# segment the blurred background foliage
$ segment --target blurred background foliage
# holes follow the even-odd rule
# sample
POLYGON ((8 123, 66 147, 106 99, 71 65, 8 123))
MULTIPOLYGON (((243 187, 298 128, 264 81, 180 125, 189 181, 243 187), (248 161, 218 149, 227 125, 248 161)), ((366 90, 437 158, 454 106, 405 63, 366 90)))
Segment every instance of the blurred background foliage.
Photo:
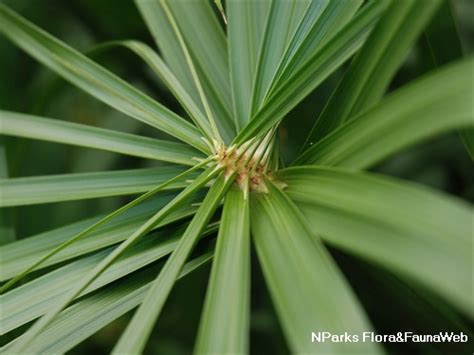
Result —
MULTIPOLYGON (((159 132, 109 108, 63 81, 4 39, 0 37, 0 108, 151 136, 161 136, 159 132)), ((393 274, 344 254, 331 250, 364 306, 379 333, 393 333, 406 330, 422 333, 432 333, 446 330, 472 332, 473 324, 427 291, 399 279, 393 274)), ((117 39, 139 39, 153 46, 151 38, 132 0, 4 0, 5 3, 46 30, 79 50, 90 51, 97 43, 117 39)), ((424 184, 471 201, 474 201, 474 168, 458 134, 454 132, 433 139, 405 150, 376 166, 372 170, 424 184)), ((137 168, 161 164, 152 161, 76 147, 2 136, 0 143, 0 161, 5 151, 8 168, 1 172, 12 177, 137 168)), ((148 348, 150 353, 171 354, 187 354, 191 352, 196 334, 210 268, 208 266, 184 278, 173 291, 148 348)), ((121 197, 108 198, 22 207, 6 210, 6 218, 13 221, 16 238, 22 238, 116 208, 129 199, 121 197)), ((252 260, 252 292, 251 353, 283 354, 288 353, 255 256, 252 260)), ((284 122, 280 131, 281 148, 284 160, 290 162, 344 71, 344 66, 293 110, 284 122)), ((442 62, 448 62, 463 55, 456 42, 445 29, 445 18, 453 11, 465 55, 474 52, 474 2, 470 0, 454 0, 445 3, 426 31, 440 44, 442 62)), ((180 114, 186 115, 164 86, 139 59, 124 51, 114 50, 109 53, 92 56, 96 60, 180 114)), ((434 62, 425 32, 410 52, 392 84, 391 90, 402 85, 441 64, 434 62)), ((73 353, 108 353, 127 323, 123 318, 108 326, 76 349, 73 353)), ((390 354, 462 354, 471 344, 460 344, 459 348, 444 344, 388 344, 390 354)))

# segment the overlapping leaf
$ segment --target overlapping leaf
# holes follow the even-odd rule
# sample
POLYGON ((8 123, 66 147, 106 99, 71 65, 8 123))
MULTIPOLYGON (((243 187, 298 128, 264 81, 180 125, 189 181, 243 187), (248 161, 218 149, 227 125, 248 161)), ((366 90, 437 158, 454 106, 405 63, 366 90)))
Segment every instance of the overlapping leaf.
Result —
MULTIPOLYGON (((104 327, 140 304, 149 288, 150 288, 151 274, 158 271, 160 265, 156 267, 143 270, 128 277, 114 284, 114 288, 105 288, 81 300, 63 311, 51 325, 43 332, 36 337, 28 349, 29 352, 42 353, 62 353, 71 349, 104 327)), ((179 278, 180 279, 206 263, 211 259, 212 253, 208 252, 185 263, 179 278)), ((10 343, 4 346, 0 351, 7 353, 23 337, 21 336, 10 343)))
POLYGON ((228 22, 228 45, 233 103, 234 112, 237 128, 240 130, 248 121, 251 115, 250 108, 252 92, 259 51, 270 3, 265 1, 246 1, 232 0, 227 2, 228 22))
POLYGON ((473 214, 472 208, 466 203, 442 194, 395 180, 345 170, 317 167, 297 167, 279 171, 279 177, 289 185, 286 192, 298 205, 306 216, 313 230, 330 243, 389 268, 432 288, 463 310, 472 314, 471 274, 472 266, 471 250, 472 244, 471 234, 473 214))
POLYGON ((128 325, 125 331, 114 348, 113 353, 142 353, 155 323, 174 284, 185 263, 196 243, 200 234, 214 213, 225 193, 234 180, 220 175, 209 191, 205 198, 175 249, 154 281, 143 302, 128 325))
POLYGON ((235 133, 235 125, 231 115, 232 105, 230 85, 228 71, 227 45, 225 36, 209 3, 205 1, 186 2, 168 1, 164 0, 156 1, 134 0, 140 11, 167 63, 183 87, 191 96, 196 104, 205 112, 196 81, 182 48, 177 34, 174 30, 170 19, 165 8, 169 8, 171 14, 184 38, 185 44, 189 50, 193 64, 196 68, 199 80, 210 106, 214 117, 219 117, 218 124, 224 138, 229 142, 235 133))
MULTIPOLYGON (((171 200, 172 195, 165 195, 127 211, 119 219, 115 219, 91 232, 82 239, 75 242, 73 246, 62 250, 41 264, 38 269, 53 265, 106 247, 124 240, 151 216, 155 210, 160 209, 171 200)), ((0 266, 2 271, 0 275, 0 281, 5 281, 15 276, 39 260, 51 251, 79 233, 96 223, 102 216, 78 222, 22 239, 13 243, 0 247, 0 266)), ((197 207, 192 206, 184 206, 172 213, 160 223, 156 225, 156 229, 193 215, 197 207)))
POLYGON ((350 57, 363 43, 379 16, 387 6, 388 1, 375 1, 369 3, 330 41, 320 50, 312 54, 289 78, 270 95, 263 106, 253 117, 251 121, 237 136, 235 142, 242 143, 257 135, 262 135, 275 124, 281 121, 287 113, 350 57))
POLYGON ((250 285, 250 240, 249 201, 244 192, 235 187, 227 193, 224 206, 210 279, 196 345, 195 350, 196 354, 211 353, 247 353, 249 348, 250 285))
POLYGON ((312 164, 342 166, 350 168, 360 169, 368 167, 395 152, 409 145, 432 136, 440 132, 474 125, 474 114, 471 101, 474 84, 470 76, 474 61, 470 58, 448 65, 409 84, 388 96, 373 108, 354 118, 308 149, 295 161, 295 165, 312 164))
POLYGON ((335 128, 349 118, 354 118, 356 114, 371 106, 379 100, 386 90, 392 78, 406 56, 408 50, 426 25, 431 16, 439 5, 442 0, 426 0, 416 1, 409 0, 392 2, 390 7, 386 11, 356 57, 342 80, 328 102, 323 112, 316 122, 307 140, 304 148, 308 148, 310 144, 315 143, 329 133, 335 128))
POLYGON ((112 107, 161 130, 197 148, 206 152, 207 148, 200 138, 200 133, 195 127, 143 93, 72 48, 63 43, 12 11, 4 5, 0 3, 0 32, 36 59, 76 86, 112 107))
POLYGON ((260 263, 279 318, 291 350, 296 353, 310 353, 316 352, 334 354, 348 352, 355 352, 367 354, 381 353, 376 343, 345 343, 329 342, 311 343, 311 332, 321 329, 336 334, 350 333, 358 334, 371 329, 364 313, 343 276, 331 258, 318 236, 313 233, 304 218, 290 199, 270 182, 268 194, 254 195, 252 201, 252 232, 260 263))

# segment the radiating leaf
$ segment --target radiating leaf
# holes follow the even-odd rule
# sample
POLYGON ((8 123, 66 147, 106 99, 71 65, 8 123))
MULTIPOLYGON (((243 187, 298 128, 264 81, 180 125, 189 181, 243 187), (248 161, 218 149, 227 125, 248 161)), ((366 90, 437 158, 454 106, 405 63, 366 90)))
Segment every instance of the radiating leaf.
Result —
MULTIPOLYGON (((82 292, 93 282, 133 245, 165 218, 169 215, 185 202, 207 183, 219 173, 221 169, 209 168, 180 193, 169 203, 164 207, 158 211, 115 249, 95 267, 89 272, 70 290, 44 315, 29 328, 22 339, 12 347, 12 351, 23 352, 31 343, 59 314, 63 310, 82 292)), ((164 187, 167 182, 163 183, 164 187)))
MULTIPOLYGON (((227 45, 225 36, 213 11, 210 4, 206 1, 181 2, 177 1, 166 2, 177 23, 191 54, 192 59, 212 111, 214 117, 217 117, 225 139, 229 141, 233 136, 235 131, 231 114, 232 105, 228 71, 227 45)), ((134 0, 151 32, 167 63, 184 88, 193 98, 195 103, 204 111, 199 93, 176 34, 164 10, 162 1, 134 0)))
MULTIPOLYGON (((0 316, 2 327, 1 333, 5 333, 41 316, 78 282, 104 258, 114 249, 108 247, 107 249, 72 262, 56 270, 27 283, 2 295, 2 305, 5 309, 0 316)), ((166 230, 152 233, 132 247, 88 287, 78 297, 89 293, 145 266, 171 253, 177 243, 178 237, 182 234, 183 230, 178 231, 166 230)))
POLYGON ((75 145, 109 151, 129 155, 179 164, 190 165, 196 164, 194 157, 202 158, 202 154, 187 145, 178 143, 144 137, 121 132, 74 123, 7 111, 0 111, 0 124, 2 128, 1 134, 42 140, 52 142, 75 145))
POLYGON ((381 0, 369 2, 330 42, 314 54, 276 90, 272 93, 263 106, 244 129, 240 132, 235 140, 236 143, 242 143, 257 135, 262 135, 275 124, 282 120, 286 114, 350 57, 363 43, 380 14, 387 7, 388 1, 381 0))
POLYGON ((394 92, 370 110, 351 120, 320 141, 309 148, 295 161, 295 165, 312 164, 342 166, 356 169, 360 169, 368 167, 397 151, 409 145, 445 131, 474 125, 472 105, 471 103, 474 84, 470 76, 474 62, 471 58, 447 66, 423 77, 394 92))
MULTIPOLYGON (((156 211, 160 209, 170 201, 173 195, 165 195, 127 211, 118 219, 110 221, 107 225, 99 227, 80 240, 76 241, 71 247, 62 250, 41 264, 38 269, 53 265, 106 247, 124 240, 130 235, 156 211)), ((52 250, 64 243, 85 229, 97 222, 102 216, 78 222, 22 239, 11 244, 0 247, 0 266, 2 271, 0 275, 0 281, 5 281, 15 276, 45 256, 52 250)), ((155 227, 159 228, 193 215, 197 207, 190 205, 185 205, 172 213, 155 227)))
POLYGON ((397 70, 405 58, 408 51, 422 31, 442 0, 406 0, 392 2, 391 6, 385 12, 351 65, 320 116, 313 127, 306 141, 305 148, 321 139, 348 119, 355 118, 357 114, 363 111, 379 101, 386 90, 397 70))
POLYGON ((223 196, 234 179, 219 176, 216 180, 206 196, 178 244, 153 283, 143 302, 135 313, 132 319, 128 324, 126 329, 117 343, 114 348, 113 353, 142 353, 150 334, 168 296, 177 278, 196 243, 200 234, 205 226, 213 215, 223 196))
POLYGON ((271 1, 269 12, 265 27, 259 55, 252 94, 251 115, 255 114, 260 108, 270 88, 277 71, 279 62, 284 53, 286 48, 293 38, 295 32, 309 5, 310 0, 303 0, 299 1, 271 1))
MULTIPOLYGON (((176 182, 186 177, 207 165, 212 158, 209 158, 185 171, 162 183, 136 198, 103 217, 92 225, 58 246, 50 251, 40 259, 26 269, 20 274, 0 287, 0 294, 11 288, 15 283, 19 281, 29 273, 36 269, 49 259, 59 253, 63 250, 69 248, 77 242, 83 239, 92 231, 114 219, 122 215, 129 210, 154 196, 159 192, 161 192, 166 188, 176 182)), ((177 213, 177 210, 172 211, 177 213)))
POLYGON ((118 77, 83 55, 47 33, 14 12, 4 5, 0 3, 0 31, 10 40, 36 59, 73 84, 93 96, 114 108, 126 114, 161 130, 207 153, 208 149, 200 138, 201 134, 194 126, 118 77))
POLYGON ((229 353, 240 354, 248 353, 249 343, 250 285, 250 242, 249 235, 250 229, 248 197, 239 188, 234 187, 226 194, 223 212, 221 219, 214 259, 196 345, 195 354, 225 354, 229 353))
MULTIPOLYGON (((104 327, 140 304, 150 287, 153 271, 157 272, 159 265, 139 272, 115 283, 113 288, 105 288, 81 300, 68 308, 60 314, 56 320, 34 339, 28 350, 29 352, 42 353, 63 353, 69 350, 104 327)), ((212 253, 208 252, 187 262, 179 275, 179 279, 185 276, 208 262, 212 258, 212 253)), ((0 351, 7 353, 13 345, 22 339, 22 335, 4 347, 0 351)))
POLYGON ((196 124, 206 136, 208 139, 212 138, 212 133, 207 119, 191 97, 182 86, 166 64, 154 50, 144 43, 132 40, 125 41, 116 41, 106 42, 95 48, 95 51, 102 51, 116 47, 122 47, 130 50, 141 58, 164 83, 173 94, 196 124))
POLYGON ((326 250, 318 236, 312 232, 304 218, 289 198, 270 182, 269 185, 269 194, 255 194, 251 202, 252 233, 262 270, 289 346, 292 353, 323 353, 327 354, 360 353, 369 354, 381 352, 377 343, 361 343, 329 342, 311 343, 312 332, 326 331, 335 334, 360 334, 365 331, 371 331, 371 326, 344 277, 326 250))
POLYGON ((233 105, 235 117, 238 130, 245 126, 250 118, 250 105, 255 72, 264 28, 268 13, 270 1, 247 1, 231 0, 226 2, 228 17, 228 45, 233 101, 233 105))
MULTIPOLYGON (((1 207, 16 206, 65 201, 77 200, 100 197, 133 194, 147 191, 183 172, 183 168, 173 167, 134 169, 115 171, 42 176, 14 178, 0 180, 0 187, 2 194, 1 207)), ((178 189, 188 185, 184 179, 167 187, 167 189, 178 189)))
POLYGON ((465 202, 433 191, 389 178, 385 178, 366 173, 352 172, 340 169, 316 167, 295 167, 278 172, 278 177, 288 185, 286 192, 297 204, 306 216, 313 230, 318 233, 326 240, 336 246, 382 265, 433 289, 457 306, 471 314, 473 309, 471 290, 472 251, 472 221, 474 217, 472 208, 465 202))
POLYGON ((273 82, 272 89, 278 88, 279 83, 284 83, 302 64, 335 36, 347 23, 362 4, 361 0, 341 1, 318 0, 320 1, 311 1, 300 23, 279 64, 276 78, 273 82))

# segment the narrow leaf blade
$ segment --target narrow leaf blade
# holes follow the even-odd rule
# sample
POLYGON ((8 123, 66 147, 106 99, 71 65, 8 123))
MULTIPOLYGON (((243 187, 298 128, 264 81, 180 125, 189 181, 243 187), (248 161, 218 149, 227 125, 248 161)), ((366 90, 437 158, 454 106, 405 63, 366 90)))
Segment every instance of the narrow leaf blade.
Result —
POLYGON ((294 167, 279 172, 279 178, 288 185, 286 192, 297 204, 306 216, 312 228, 331 244, 386 267, 435 290, 468 314, 472 314, 471 274, 472 260, 470 253, 472 246, 471 232, 473 215, 472 208, 466 202, 408 183, 367 173, 352 172, 347 170, 332 168, 310 167, 294 167))
POLYGON ((198 336, 194 352, 199 354, 210 353, 222 354, 227 353, 234 353, 239 354, 248 353, 249 334, 250 298, 250 241, 249 202, 243 191, 235 186, 226 194, 223 213, 221 220, 213 264, 198 336))
POLYGON ((201 232, 212 216, 226 191, 229 187, 233 180, 219 176, 214 183, 190 224, 181 238, 179 243, 154 281, 143 302, 134 315, 120 339, 114 348, 113 353, 142 353, 156 321, 173 286, 182 268, 194 247, 201 232))
POLYGON ((58 143, 68 144, 114 152, 129 155, 179 164, 190 165, 196 164, 194 157, 203 158, 202 154, 187 145, 178 143, 155 139, 79 124, 8 111, 0 111, 0 124, 2 128, 1 134, 41 140, 58 143))
MULTIPOLYGON (((16 178, 0 180, 0 187, 2 194, 1 207, 5 207, 27 205, 94 198, 101 197, 133 194, 147 191, 183 172, 184 169, 175 167, 161 167, 157 168, 133 169, 117 171, 90 173, 83 173, 16 178)), ((184 179, 170 185, 165 189, 179 189, 188 185, 184 179)))
POLYGON ((387 7, 388 1, 374 1, 368 3, 338 34, 319 51, 315 53, 295 72, 276 89, 267 99, 261 109, 255 114, 250 122, 238 135, 235 140, 236 143, 242 143, 255 136, 262 135, 274 125, 280 122, 284 116, 351 56, 362 45, 380 14, 387 7))
MULTIPOLYGON (((41 353, 65 353, 104 327, 140 304, 150 287, 152 278, 150 272, 159 269, 156 267, 142 271, 114 284, 114 288, 105 288, 88 297, 82 299, 62 312, 55 321, 36 337, 28 348, 28 352, 41 353)), ((212 257, 212 253, 208 252, 187 262, 179 276, 179 280, 208 262, 212 257)), ((17 342, 22 340, 22 335, 0 349, 0 351, 7 353, 17 342)))
POLYGON ((346 331, 351 334, 360 334, 371 329, 364 313, 346 281, 317 236, 311 232, 304 218, 289 198, 270 182, 268 194, 256 194, 251 201, 252 233, 260 263, 291 351, 297 353, 335 353, 354 352, 367 354, 382 353, 377 344, 360 342, 350 344, 346 343, 329 342, 311 343, 311 333, 323 329, 334 334, 342 334, 346 331))
POLYGON ((471 58, 446 66, 417 80, 394 92, 374 107, 348 122, 305 151, 295 160, 294 165, 313 164, 330 165, 358 169, 366 168, 404 147, 439 133, 457 128, 473 126, 474 122, 471 100, 474 84, 470 77, 474 63, 474 59, 471 58))
POLYGON ((257 64, 258 56, 270 2, 262 1, 253 2, 251 1, 244 1, 233 0, 227 1, 228 23, 228 46, 230 66, 233 103, 234 112, 238 129, 243 128, 250 118, 250 108, 252 91, 257 64))
POLYGON ((379 100, 385 92, 396 71, 406 56, 408 51, 422 31, 439 5, 441 0, 424 0, 418 1, 408 0, 399 2, 392 2, 391 6, 386 10, 362 48, 353 61, 343 79, 336 89, 327 105, 313 127, 305 145, 306 149, 312 143, 316 142, 325 136, 346 120, 367 109, 379 100))
POLYGON ((0 3, 0 31, 10 40, 43 64, 76 86, 114 108, 132 117, 144 122, 165 132, 205 152, 207 148, 200 138, 200 133, 194 126, 118 77, 80 53, 52 36, 17 14, 4 5, 0 3))

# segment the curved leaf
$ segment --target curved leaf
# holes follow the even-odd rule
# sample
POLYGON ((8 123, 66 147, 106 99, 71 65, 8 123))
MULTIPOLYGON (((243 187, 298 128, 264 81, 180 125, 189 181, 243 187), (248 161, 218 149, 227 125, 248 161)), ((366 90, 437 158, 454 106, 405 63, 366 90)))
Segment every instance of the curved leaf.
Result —
POLYGON ((473 67, 474 59, 470 58, 447 66, 423 77, 392 93, 374 107, 351 120, 317 143, 313 145, 299 156, 294 163, 295 165, 312 164, 341 166, 357 169, 366 168, 395 152, 411 144, 444 131, 474 125, 472 105, 472 95, 474 84, 470 76, 473 67))
POLYGON ((321 115, 315 123, 307 139, 304 148, 324 137, 347 119, 353 117, 375 103, 381 98, 400 65, 405 58, 409 49, 420 34, 439 5, 442 0, 406 0, 402 1, 394 1, 381 18, 362 48, 353 61, 343 79, 336 89, 321 115))
POLYGON ((330 243, 389 268, 433 289, 463 310, 471 314, 473 310, 472 286, 472 260, 471 256, 472 244, 472 226, 473 214, 472 207, 463 201, 417 186, 388 178, 339 169, 314 167, 296 167, 280 171, 278 177, 288 185, 286 192, 297 204, 306 216, 312 228, 330 243))
POLYGON ((114 108, 132 117, 144 122, 165 132, 207 153, 208 149, 200 138, 201 134, 194 126, 118 77, 80 53, 52 36, 17 14, 4 5, 0 3, 0 31, 10 40, 36 59, 73 84, 93 96, 114 108))

